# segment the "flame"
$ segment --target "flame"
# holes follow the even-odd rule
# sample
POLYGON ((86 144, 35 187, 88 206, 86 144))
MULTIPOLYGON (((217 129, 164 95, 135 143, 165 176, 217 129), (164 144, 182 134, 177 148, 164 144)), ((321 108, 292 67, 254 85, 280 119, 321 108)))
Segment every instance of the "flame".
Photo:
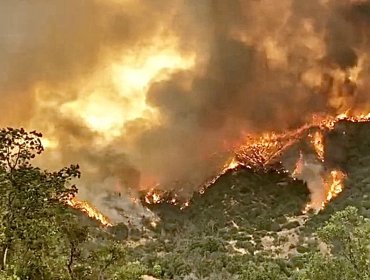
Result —
MULTIPOLYGON (((336 197, 342 192, 344 188, 344 184, 343 182, 346 177, 346 175, 343 171, 339 170, 332 170, 324 177, 324 187, 326 195, 325 200, 321 204, 321 208, 317 210, 322 210, 330 201, 336 197)), ((352 122, 366 122, 370 121, 370 113, 364 114, 351 115, 348 110, 346 113, 339 114, 334 118, 329 117, 322 121, 321 129, 326 128, 330 130, 334 128, 336 123, 339 121, 344 121, 344 120, 352 122)), ((315 151, 319 160, 324 163, 324 144, 323 142, 324 138, 322 130, 320 131, 316 131, 313 135, 309 135, 315 151)), ((313 207, 311 203, 310 203, 305 206, 304 212, 306 212, 313 207)))
POLYGON ((166 191, 158 189, 152 188, 145 194, 144 198, 144 202, 147 204, 158 204, 165 203, 175 205, 184 205, 181 199, 180 200, 177 194, 170 191, 166 191))
MULTIPOLYGON (((337 116, 323 115, 314 115, 311 121, 297 129, 281 133, 265 133, 261 135, 249 135, 246 139, 246 143, 241 146, 236 152, 237 161, 239 165, 256 168, 264 168, 270 164, 287 149, 305 137, 308 137, 311 143, 318 160, 324 165, 324 153, 325 149, 324 136, 324 132, 328 130, 332 130, 339 121, 362 122, 366 122, 370 121, 370 113, 351 113, 348 111, 337 116), (317 130, 312 133, 313 129, 317 130)), ((305 206, 304 213, 313 208, 319 211, 323 209, 329 202, 340 194, 344 188, 343 182, 347 175, 342 170, 331 170, 323 176, 323 186, 325 194, 323 201, 313 201, 305 206)), ((305 163, 302 152, 301 151, 295 167, 291 175, 295 178, 302 173, 305 163)), ((225 173, 224 169, 215 179, 225 173)), ((216 180, 210 181, 212 183, 216 180)))
MULTIPOLYGON (((345 173, 339 170, 331 170, 327 175, 324 182, 324 187, 326 194, 326 196, 325 201, 321 201, 321 207, 317 209, 316 208, 316 212, 323 210, 328 203, 342 192, 344 188, 344 179, 347 177, 345 173)), ((310 209, 314 209, 313 203, 308 203, 305 207, 303 211, 303 213, 307 213, 310 209)))
POLYGON ((323 206, 333 199, 334 198, 338 196, 338 194, 342 192, 344 187, 343 182, 346 177, 345 173, 339 170, 332 170, 329 175, 329 177, 326 183, 328 190, 326 198, 326 200, 323 206))
POLYGON ((180 211, 186 208, 190 205, 190 201, 183 198, 179 198, 177 194, 173 192, 169 191, 165 191, 153 188, 151 188, 144 196, 143 198, 145 203, 149 205, 160 204, 164 203, 174 205, 180 207, 180 211))
POLYGON ((159 194, 159 190, 152 189, 145 195, 144 199, 147 204, 156 204, 161 203, 162 199, 161 200, 161 195, 159 194))
POLYGON ((309 134, 310 139, 311 137, 311 142, 317 155, 319 160, 323 162, 324 160, 324 136, 322 132, 323 131, 317 131, 312 134, 309 134))
POLYGON ((102 225, 111 227, 112 225, 108 218, 101 213, 97 209, 92 206, 86 201, 81 201, 79 200, 75 197, 70 197, 66 202, 66 204, 72 207, 81 211, 86 214, 90 217, 100 222, 102 225))
POLYGON ((333 117, 328 115, 314 115, 311 120, 297 129, 279 133, 264 133, 261 135, 248 135, 245 139, 245 144, 242 144, 235 152, 238 163, 241 165, 253 167, 262 167, 269 164, 287 149, 308 135, 319 160, 323 162, 324 160, 324 131, 333 129, 338 121, 365 122, 370 121, 370 113, 364 114, 351 115, 347 112, 333 117), (313 134, 309 131, 313 129, 317 129, 313 134))
POLYGON ((298 161, 297 160, 296 165, 294 171, 292 173, 292 177, 295 178, 296 178, 298 174, 301 174, 304 166, 304 159, 302 151, 300 151, 300 155, 298 161))
MULTIPOLYGON (((170 192, 162 191, 158 189, 152 188, 145 194, 144 199, 145 203, 150 204, 155 204, 166 203, 174 205, 180 205, 180 209, 182 210, 190 206, 190 201, 184 201, 186 202, 180 201, 177 197, 177 195, 170 192)), ((233 157, 227 161, 222 170, 218 175, 209 180, 200 188, 199 193, 203 194, 208 187, 215 183, 215 181, 223 175, 229 170, 233 170, 242 165, 237 158, 233 157)))
POLYGON ((206 181, 201 187, 199 191, 200 194, 203 194, 209 186, 213 185, 220 177, 228 172, 228 171, 233 170, 240 166, 244 166, 244 164, 239 161, 236 157, 231 157, 233 158, 229 159, 218 174, 218 175, 206 181))
POLYGON ((237 168, 239 165, 240 167, 240 164, 236 158, 234 156, 229 162, 225 164, 224 168, 224 172, 237 168))
POLYGON ((290 147, 302 139, 312 127, 320 127, 324 120, 319 116, 314 116, 312 120, 298 129, 288 131, 280 133, 264 133, 261 135, 250 135, 246 136, 245 144, 241 145, 235 152, 237 158, 240 164, 252 168, 264 168, 274 161, 275 159, 290 147))
MULTIPOLYGON (((245 136, 245 143, 234 151, 234 156, 228 159, 218 174, 205 182, 200 188, 199 193, 202 194, 222 176, 231 170, 241 167, 257 169, 262 168, 269 168, 269 165, 274 163, 275 160, 290 147, 307 136, 319 161, 324 165, 324 132, 327 130, 332 130, 338 121, 363 122, 370 121, 370 113, 364 114, 352 115, 347 112, 336 116, 322 115, 314 115, 310 121, 297 129, 292 130, 280 133, 265 133, 258 135, 253 134, 245 136)), ((343 182, 347 175, 342 170, 331 170, 323 177, 323 186, 325 193, 323 201, 315 201, 307 204, 303 211, 305 213, 311 209, 322 210, 329 202, 340 194, 344 188, 343 182)), ((167 203, 175 205, 180 205, 182 210, 190 205, 190 201, 182 202, 173 193, 162 191, 152 188, 146 194, 144 199, 147 204, 154 204, 167 203)), ((305 164, 304 155, 301 151, 294 170, 291 175, 294 179, 302 173, 305 164)))

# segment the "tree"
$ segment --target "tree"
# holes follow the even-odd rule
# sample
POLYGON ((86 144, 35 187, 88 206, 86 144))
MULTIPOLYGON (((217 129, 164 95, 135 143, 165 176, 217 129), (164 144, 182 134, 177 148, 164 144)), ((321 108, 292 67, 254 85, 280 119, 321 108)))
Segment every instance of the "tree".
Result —
POLYGON ((318 231, 318 237, 328 245, 329 250, 328 254, 316 253, 309 256, 306 267, 298 273, 300 279, 315 279, 319 280, 342 279, 346 280, 357 279, 370 279, 370 263, 369 259, 370 253, 370 242, 369 238, 370 234, 370 220, 359 215, 357 208, 351 206, 334 214, 323 228, 318 231))
POLYGON ((322 240, 329 244, 331 251, 334 255, 344 259, 351 266, 358 276, 359 278, 368 279, 370 276, 369 257, 370 249, 369 251, 370 242, 369 238, 370 234, 370 220, 363 217, 358 214, 358 209, 354 207, 348 207, 343 211, 338 212, 332 216, 328 224, 320 231, 318 233, 322 240))
POLYGON ((64 236, 64 244, 60 244, 66 246, 67 256, 67 268, 70 279, 82 279, 82 275, 85 279, 89 274, 90 270, 88 265, 82 265, 87 263, 83 253, 83 245, 88 241, 89 237, 89 232, 87 226, 80 226, 78 222, 79 222, 76 216, 70 216, 69 219, 65 219, 65 223, 61 227, 62 232, 64 236))
POLYGON ((269 261, 258 264, 255 263, 251 261, 247 264, 247 266, 243 268, 240 279, 245 280, 288 280, 288 277, 276 262, 269 261))
POLYGON ((112 241, 106 241, 99 249, 92 252, 91 257, 90 257, 94 266, 94 271, 95 269, 94 275, 98 275, 98 280, 110 279, 113 277, 105 277, 108 275, 112 276, 121 268, 126 260, 126 252, 124 247, 121 243, 112 241))
POLYGON ((54 270, 63 275, 66 268, 66 263, 64 250, 60 245, 60 241, 63 237, 62 224, 68 216, 68 208, 62 203, 77 192, 76 186, 70 184, 72 179, 81 176, 77 165, 72 165, 55 172, 49 172, 33 166, 29 163, 37 155, 41 154, 43 150, 40 138, 42 135, 34 131, 28 133, 23 129, 16 129, 9 128, 0 130, 0 190, 2 194, 0 200, 1 240, 1 270, 6 271, 11 270, 23 279, 47 279, 54 270))

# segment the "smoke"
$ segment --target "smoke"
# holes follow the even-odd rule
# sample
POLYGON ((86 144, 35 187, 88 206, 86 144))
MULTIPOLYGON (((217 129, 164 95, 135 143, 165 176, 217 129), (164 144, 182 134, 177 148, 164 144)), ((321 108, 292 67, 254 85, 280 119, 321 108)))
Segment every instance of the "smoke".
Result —
POLYGON ((307 187, 310 192, 310 208, 313 209, 318 210, 322 209, 323 203, 326 201, 327 191, 324 187, 325 186, 324 177, 324 168, 321 162, 318 161, 315 156, 311 155, 305 155, 301 154, 301 157, 298 162, 296 168, 292 174, 294 178, 304 181, 307 185, 307 187))
POLYGON ((155 186, 189 191, 197 187, 221 168, 233 146, 243 141, 243 134, 266 131, 280 131, 303 124, 313 113, 340 113, 349 109, 358 110, 366 108, 369 70, 366 65, 369 48, 368 42, 370 14, 370 1, 332 0, 299 1, 295 0, 232 0, 163 0, 159 2, 150 0, 53 0, 37 0, 33 1, 1 0, 0 19, 0 58, 1 126, 23 126, 44 132, 47 151, 38 163, 51 169, 71 163, 79 163, 83 171, 82 194, 92 198, 106 189, 113 191, 133 190, 155 186))

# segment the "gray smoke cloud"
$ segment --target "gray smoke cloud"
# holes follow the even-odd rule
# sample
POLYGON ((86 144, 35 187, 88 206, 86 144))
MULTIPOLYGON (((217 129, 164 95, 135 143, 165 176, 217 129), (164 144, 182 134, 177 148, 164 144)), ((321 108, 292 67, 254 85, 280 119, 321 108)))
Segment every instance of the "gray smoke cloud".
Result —
POLYGON ((58 144, 47 151, 39 163, 48 168, 56 168, 72 162, 80 163, 83 172, 82 191, 87 197, 106 189, 114 190, 133 189, 159 184, 163 188, 193 190, 221 168, 233 145, 242 142, 244 133, 257 133, 265 131, 280 131, 301 125, 314 113, 323 112, 338 113, 349 108, 367 107, 370 70, 365 62, 370 50, 368 42, 370 14, 370 1, 332 0, 280 0, 235 0, 231 1, 217 0, 135 0, 86 1, 78 0, 38 0, 32 1, 0 0, 0 83, 2 120, 1 125, 22 126, 43 131, 46 137, 54 139, 58 144), (126 121, 125 117, 138 102, 115 86, 110 75, 99 76, 99 84, 94 84, 97 73, 120 61, 122 57, 138 58, 144 55, 148 59, 165 50, 167 38, 174 41, 176 51, 181 57, 194 56, 194 65, 169 71, 164 65, 165 78, 148 80, 143 87, 145 105, 159 113, 158 121, 145 113, 126 121), (115 135, 107 140, 84 119, 78 116, 90 102, 94 103, 102 113, 117 111, 115 135), (78 104, 67 111, 62 111, 71 103, 78 104), (105 108, 106 102, 115 106, 105 108))

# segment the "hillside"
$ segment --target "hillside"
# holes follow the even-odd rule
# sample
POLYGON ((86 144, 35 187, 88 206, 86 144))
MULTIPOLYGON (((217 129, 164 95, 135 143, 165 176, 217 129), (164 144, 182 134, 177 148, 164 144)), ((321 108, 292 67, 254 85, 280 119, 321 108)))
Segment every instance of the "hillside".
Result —
POLYGON ((370 124, 343 121, 337 124, 335 128, 326 135, 326 161, 335 166, 339 166, 348 174, 343 192, 317 214, 312 213, 302 214, 302 211, 309 200, 309 193, 304 182, 292 179, 287 173, 279 171, 254 171, 250 169, 239 167, 226 173, 202 194, 196 194, 192 197, 189 207, 181 210, 178 206, 164 203, 147 206, 162 219, 154 228, 148 224, 149 230, 144 230, 141 235, 137 233, 128 238, 134 241, 132 253, 149 267, 158 263, 163 270, 165 278, 183 279, 186 275, 196 275, 213 279, 228 279, 235 274, 233 264, 255 260, 263 260, 265 255, 281 259, 283 267, 298 266, 300 257, 306 252, 318 249, 321 242, 317 239, 315 231, 323 226, 332 214, 351 206, 356 206, 365 217, 370 217, 370 206, 368 194, 370 187, 369 173, 370 169, 370 124))
POLYGON ((370 122, 356 123, 342 120, 331 130, 327 128, 324 139, 326 149, 323 163, 328 170, 338 169, 347 174, 342 191, 336 198, 326 200, 324 210, 303 212, 312 197, 305 182, 292 176, 282 168, 284 159, 290 153, 295 154, 307 144, 302 139, 281 154, 281 164, 277 161, 263 168, 256 168, 240 166, 228 169, 210 185, 199 193, 194 194, 186 207, 175 205, 172 199, 164 199, 159 203, 150 204, 118 195, 107 195, 106 202, 117 214, 122 215, 122 223, 100 222, 88 217, 84 202, 74 200, 77 189, 71 182, 80 176, 79 166, 72 165, 53 173, 31 165, 30 160, 43 151, 40 139, 40 134, 19 129, 3 129, 0 134, 0 185, 3 190, 0 215, 3 224, 1 242, 3 267, 0 271, 0 279, 8 280, 23 279, 92 279, 132 280, 147 279, 177 279, 196 280, 201 279, 216 280, 220 279, 243 280, 350 280, 355 279, 368 280, 370 273, 370 228, 368 192, 370 184, 368 174, 370 159, 370 122), (9 147, 18 147, 10 153, 9 147))

